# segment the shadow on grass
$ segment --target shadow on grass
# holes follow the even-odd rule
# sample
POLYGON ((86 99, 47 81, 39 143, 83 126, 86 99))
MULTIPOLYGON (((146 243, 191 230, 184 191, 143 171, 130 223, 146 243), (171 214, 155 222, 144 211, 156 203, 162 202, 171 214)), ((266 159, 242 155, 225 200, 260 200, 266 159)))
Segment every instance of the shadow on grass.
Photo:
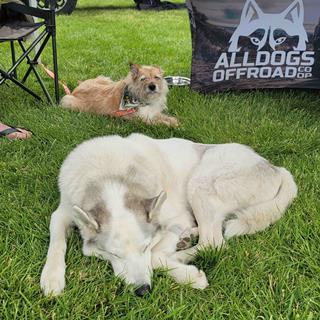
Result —
POLYGON ((319 89, 299 88, 284 88, 280 90, 278 89, 264 89, 264 91, 271 94, 275 97, 279 97, 279 92, 281 96, 281 90, 287 94, 299 98, 299 101, 291 102, 288 103, 288 109, 293 110, 298 109, 296 110, 302 109, 307 112, 318 117, 320 114, 320 104, 318 103, 319 99, 319 89), (310 104, 310 99, 312 101, 310 104))
MULTIPOLYGON (((290 98, 287 105, 290 110, 300 109, 304 110, 312 115, 320 116, 320 107, 319 100, 320 94, 319 89, 301 88, 259 88, 255 89, 245 90, 247 89, 235 90, 223 91, 215 93, 216 97, 229 95, 231 97, 236 98, 243 99, 251 95, 267 95, 271 99, 282 99, 286 97, 294 97, 300 101, 291 102, 290 98)), ((206 94, 201 94, 199 95, 206 96, 206 94)), ((211 96, 208 93, 207 96, 211 96)))
POLYGON ((86 12, 95 11, 105 11, 122 10, 135 9, 135 5, 134 4, 131 6, 112 6, 114 5, 108 6, 98 6, 78 7, 74 10, 77 12, 81 12, 86 11, 86 12))
MULTIPOLYGON (((104 6, 80 7, 75 9, 75 11, 80 12, 100 11, 104 11, 121 10, 127 10, 132 9, 136 10, 136 6, 134 4, 131 6, 112 6, 114 5, 108 6, 104 6)), ((174 4, 175 6, 175 8, 171 8, 167 9, 164 7, 158 7, 140 10, 143 11, 151 11, 176 10, 186 9, 186 8, 185 4, 174 4)))

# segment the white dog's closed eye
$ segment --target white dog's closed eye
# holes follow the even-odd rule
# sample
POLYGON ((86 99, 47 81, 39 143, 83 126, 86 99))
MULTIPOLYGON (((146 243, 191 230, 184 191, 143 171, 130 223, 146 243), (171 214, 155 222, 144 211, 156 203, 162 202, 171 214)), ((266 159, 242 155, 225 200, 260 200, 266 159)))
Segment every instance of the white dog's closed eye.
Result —
POLYGON ((120 256, 113 252, 107 251, 109 250, 104 250, 106 253, 111 255, 117 258, 121 259, 121 256, 120 256))
POLYGON ((105 249, 106 248, 104 248, 100 246, 97 247, 98 250, 108 254, 117 258, 121 259, 121 256, 115 253, 105 249))
POLYGON ((154 239, 150 238, 146 238, 148 239, 145 239, 141 247, 142 249, 142 253, 144 253, 149 249, 151 249, 152 241, 154 239))
POLYGON ((143 249, 142 248, 142 253, 144 253, 149 249, 150 243, 147 244, 142 247, 143 249))
POLYGON ((161 232, 157 232, 155 236, 153 237, 151 241, 147 247, 147 249, 148 249, 152 250, 153 248, 154 247, 160 242, 162 238, 162 234, 161 232))

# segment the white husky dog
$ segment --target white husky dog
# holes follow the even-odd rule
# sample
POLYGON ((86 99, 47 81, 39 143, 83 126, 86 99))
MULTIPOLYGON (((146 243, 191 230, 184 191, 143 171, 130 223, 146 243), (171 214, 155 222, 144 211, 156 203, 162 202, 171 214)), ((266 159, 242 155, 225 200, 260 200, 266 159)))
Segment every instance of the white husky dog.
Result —
POLYGON ((137 286, 136 293, 141 296, 150 291, 152 270, 158 267, 167 267, 170 275, 179 283, 189 283, 195 288, 204 289, 208 284, 205 273, 192 265, 184 264, 200 246, 207 245, 221 247, 226 239, 235 236, 254 233, 264 229, 280 218, 297 193, 297 188, 291 174, 284 168, 275 167, 248 147, 238 144, 204 145, 181 139, 170 139, 156 140, 140 134, 133 134, 128 137, 110 136, 96 138, 83 143, 70 153, 61 168, 59 180, 61 199, 59 206, 52 215, 50 226, 50 243, 46 262, 41 277, 41 286, 45 294, 59 295, 65 285, 65 258, 67 229, 74 223, 79 229, 83 239, 83 254, 88 255, 95 255, 111 262, 114 272, 128 283, 137 286), (196 226, 199 234, 199 245, 184 251, 176 252, 177 246, 185 236, 194 232, 196 226))

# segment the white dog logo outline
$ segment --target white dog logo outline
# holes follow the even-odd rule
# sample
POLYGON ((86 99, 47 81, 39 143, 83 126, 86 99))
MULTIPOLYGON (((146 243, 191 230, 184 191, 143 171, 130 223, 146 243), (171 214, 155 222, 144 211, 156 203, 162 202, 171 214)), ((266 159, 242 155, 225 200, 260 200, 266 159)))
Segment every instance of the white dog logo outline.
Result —
POLYGON ((257 51, 261 50, 268 42, 270 46, 274 51, 276 46, 281 44, 288 38, 284 36, 275 39, 274 32, 275 30, 280 29, 284 30, 289 36, 299 36, 298 45, 293 49, 299 51, 306 51, 306 42, 308 42, 308 37, 303 25, 304 17, 304 8, 302 0, 294 0, 283 12, 276 14, 265 14, 258 5, 255 0, 247 0, 242 11, 241 16, 240 23, 231 37, 229 42, 230 44, 228 52, 239 52, 241 48, 238 44, 240 36, 244 36, 249 37, 252 43, 258 47, 257 51), (250 35, 258 29, 262 29, 265 31, 262 39, 250 35))

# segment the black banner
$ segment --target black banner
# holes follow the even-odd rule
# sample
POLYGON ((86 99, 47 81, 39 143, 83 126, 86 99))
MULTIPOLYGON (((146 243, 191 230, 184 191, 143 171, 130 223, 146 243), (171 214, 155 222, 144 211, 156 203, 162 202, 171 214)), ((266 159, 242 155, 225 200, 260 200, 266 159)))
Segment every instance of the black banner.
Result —
POLYGON ((205 93, 227 90, 261 88, 320 88, 320 0, 279 0, 275 1, 267 0, 187 0, 190 18, 193 51, 192 62, 191 87, 197 91, 205 93))

